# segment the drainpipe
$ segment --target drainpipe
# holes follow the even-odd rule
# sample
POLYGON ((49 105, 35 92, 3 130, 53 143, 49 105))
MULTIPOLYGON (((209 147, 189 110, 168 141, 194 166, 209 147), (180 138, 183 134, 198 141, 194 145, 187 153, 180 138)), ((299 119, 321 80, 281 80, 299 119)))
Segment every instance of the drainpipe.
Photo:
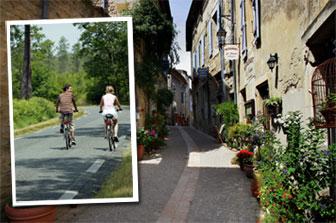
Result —
POLYGON ((48 0, 41 0, 42 4, 42 19, 48 19, 48 0))

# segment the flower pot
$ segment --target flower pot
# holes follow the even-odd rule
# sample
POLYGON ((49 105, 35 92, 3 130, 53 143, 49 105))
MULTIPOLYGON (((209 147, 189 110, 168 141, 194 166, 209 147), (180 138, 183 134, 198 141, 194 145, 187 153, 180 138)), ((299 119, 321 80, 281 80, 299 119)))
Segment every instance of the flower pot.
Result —
POLYGON ((144 145, 138 145, 137 148, 137 157, 138 161, 142 160, 143 158, 144 153, 145 149, 144 150, 144 145))
POLYGON ((256 179, 252 179, 250 188, 252 196, 256 198, 258 198, 260 194, 260 187, 259 183, 256 179))
POLYGON ((254 166, 250 164, 245 164, 244 166, 244 170, 246 174, 247 177, 249 178, 253 178, 253 170, 254 166))
POLYGON ((27 223, 48 222, 55 222, 56 214, 56 207, 52 206, 31 207, 23 207, 18 208, 10 207, 7 203, 5 207, 5 212, 9 220, 9 222, 14 223, 20 223, 24 222, 27 223))

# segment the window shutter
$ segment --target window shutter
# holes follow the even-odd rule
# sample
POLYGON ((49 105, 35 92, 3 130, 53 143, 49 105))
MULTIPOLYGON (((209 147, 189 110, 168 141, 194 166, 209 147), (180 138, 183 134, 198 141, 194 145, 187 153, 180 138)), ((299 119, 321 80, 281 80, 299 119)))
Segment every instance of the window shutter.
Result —
POLYGON ((241 24, 242 40, 242 48, 241 53, 243 58, 246 58, 247 54, 247 50, 246 35, 246 24, 245 19, 246 21, 245 14, 245 0, 241 0, 240 6, 241 12, 241 24))
POLYGON ((253 11, 254 25, 253 29, 254 28, 253 32, 254 38, 254 44, 256 45, 258 42, 260 38, 260 20, 259 22, 260 14, 260 9, 259 0, 253 0, 252 5, 253 11))
POLYGON ((212 55, 213 48, 212 31, 212 24, 211 17, 208 23, 208 41, 209 57, 213 56, 212 55))
POLYGON ((195 58, 196 58, 196 73, 199 66, 199 57, 198 46, 197 46, 195 58))
POLYGON ((222 0, 218 0, 217 7, 217 29, 218 31, 221 23, 221 20, 220 22, 221 19, 221 10, 219 1, 223 1, 222 0))
POLYGON ((201 48, 202 52, 201 57, 201 65, 203 66, 205 63, 205 36, 203 33, 201 41, 201 48))

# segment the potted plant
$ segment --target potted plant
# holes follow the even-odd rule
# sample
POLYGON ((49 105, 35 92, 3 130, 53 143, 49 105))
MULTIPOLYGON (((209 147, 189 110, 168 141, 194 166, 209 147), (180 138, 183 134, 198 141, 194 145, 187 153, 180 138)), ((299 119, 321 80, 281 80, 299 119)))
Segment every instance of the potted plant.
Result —
MULTIPOLYGON (((245 170, 245 168, 249 169, 252 164, 253 166, 253 152, 251 152, 247 150, 240 150, 237 154, 238 160, 241 170, 245 170)), ((252 168, 253 170, 253 167, 252 168)))
POLYGON ((143 159, 144 151, 145 151, 144 146, 146 138, 146 133, 144 129, 143 128, 139 130, 137 134, 137 158, 139 161, 143 159))
POLYGON ((264 104, 267 108, 268 112, 272 117, 279 113, 280 113, 280 108, 282 103, 282 99, 280 97, 272 96, 274 97, 270 97, 270 98, 265 100, 264 104))
POLYGON ((6 203, 5 208, 5 212, 10 222, 14 222, 18 223, 23 222, 27 223, 40 222, 49 222, 47 223, 55 222, 56 216, 56 207, 54 206, 48 206, 26 207, 13 207, 6 203))
POLYGON ((322 103, 322 107, 320 111, 323 116, 325 119, 326 123, 336 123, 336 93, 332 93, 326 97, 326 101, 322 103))

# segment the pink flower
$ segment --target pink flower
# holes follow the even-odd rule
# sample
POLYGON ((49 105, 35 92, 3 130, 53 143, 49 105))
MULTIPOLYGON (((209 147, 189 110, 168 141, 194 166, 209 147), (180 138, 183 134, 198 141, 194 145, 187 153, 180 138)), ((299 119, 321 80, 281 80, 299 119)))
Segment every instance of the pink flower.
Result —
POLYGON ((151 136, 155 136, 156 134, 156 132, 153 128, 150 133, 151 136))

